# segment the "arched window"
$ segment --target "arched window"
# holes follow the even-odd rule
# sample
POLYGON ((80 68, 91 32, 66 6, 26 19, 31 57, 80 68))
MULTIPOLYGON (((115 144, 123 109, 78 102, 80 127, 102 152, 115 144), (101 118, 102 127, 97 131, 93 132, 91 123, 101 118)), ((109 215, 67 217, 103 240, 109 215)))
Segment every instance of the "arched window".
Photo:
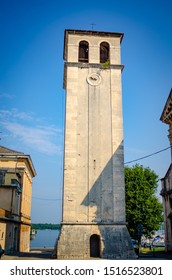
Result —
POLYGON ((109 45, 107 42, 102 42, 100 45, 100 63, 104 63, 108 61, 110 61, 109 48, 110 50, 109 45))
POLYGON ((78 61, 81 62, 88 63, 89 51, 89 45, 87 41, 81 41, 79 44, 79 56, 78 61))

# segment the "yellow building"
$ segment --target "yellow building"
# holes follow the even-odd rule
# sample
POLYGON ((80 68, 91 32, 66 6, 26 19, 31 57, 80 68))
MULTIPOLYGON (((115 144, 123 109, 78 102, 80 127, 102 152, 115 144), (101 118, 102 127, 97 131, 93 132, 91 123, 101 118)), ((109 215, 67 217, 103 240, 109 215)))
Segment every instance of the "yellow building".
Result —
POLYGON ((7 252, 13 251, 26 252, 30 251, 30 245, 31 209, 32 185, 32 178, 36 176, 36 172, 35 170, 30 156, 23 153, 12 150, 2 146, 0 146, 0 246, 7 252))

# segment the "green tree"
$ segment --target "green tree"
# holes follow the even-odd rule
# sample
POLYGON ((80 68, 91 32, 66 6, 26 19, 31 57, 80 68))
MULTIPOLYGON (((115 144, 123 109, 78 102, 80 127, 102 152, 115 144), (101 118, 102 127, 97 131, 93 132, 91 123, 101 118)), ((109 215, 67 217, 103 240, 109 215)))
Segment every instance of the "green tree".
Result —
POLYGON ((127 226, 131 236, 134 238, 138 239, 138 225, 141 224, 142 226, 142 233, 146 236, 151 236, 155 231, 159 229, 161 222, 162 224, 163 218, 162 212, 163 210, 162 205, 156 196, 156 193, 158 185, 158 177, 155 172, 149 169, 142 166, 136 164, 135 166, 131 167, 125 167, 125 181, 126 203, 126 219, 128 224, 127 226))
POLYGON ((61 225, 59 224, 53 224, 49 223, 51 224, 45 223, 46 224, 39 223, 37 224, 31 224, 31 228, 37 230, 43 230, 48 229, 55 230, 59 229, 60 231, 61 225))

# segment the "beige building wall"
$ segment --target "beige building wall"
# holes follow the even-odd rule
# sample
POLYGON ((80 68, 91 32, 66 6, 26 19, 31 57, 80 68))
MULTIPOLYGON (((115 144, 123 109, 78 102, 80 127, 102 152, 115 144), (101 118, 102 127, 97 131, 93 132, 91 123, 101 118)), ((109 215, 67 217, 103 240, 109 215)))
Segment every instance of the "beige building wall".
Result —
POLYGON ((66 108, 68 113, 66 117, 65 151, 64 184, 64 201, 63 218, 67 221, 93 221, 96 219, 102 219, 107 218, 113 221, 125 221, 124 181, 124 177, 121 177, 121 172, 123 172, 123 132, 121 94, 121 70, 112 69, 86 68, 78 69, 78 67, 71 67, 67 69, 67 75, 71 88, 68 88, 69 95, 67 95, 66 108), (100 86, 94 88, 86 82, 86 78, 90 73, 94 73, 97 71, 100 73, 102 81, 100 86), (96 198, 88 198, 88 191, 92 196, 97 183, 99 181, 99 188, 102 188, 102 192, 97 192, 96 198), (110 205, 119 203, 121 211, 117 213, 112 208, 108 210, 108 205, 110 201, 110 205), (113 192, 114 186, 121 189, 114 196, 113 192), (109 172, 109 180, 106 179, 109 172), (73 78, 75 80, 70 83, 73 78), (119 173, 119 165, 121 169, 119 173), (90 205, 85 206, 90 202, 90 205))
MULTIPOLYGON (((6 180, 5 184, 10 186, 11 184, 11 178, 16 179, 18 178, 15 174, 15 172, 16 168, 22 175, 22 195, 21 208, 20 210, 24 218, 25 217, 26 217, 30 219, 31 209, 32 186, 32 172, 29 167, 27 161, 28 160, 22 159, 24 160, 18 159, 11 159, 9 160, 4 160, 6 161, 1 160, 0 164, 0 168, 2 169, 9 170, 9 169, 14 171, 13 172, 10 177, 9 175, 6 180)), ((9 210, 10 210, 10 203, 12 195, 12 190, 6 188, 6 190, 2 189, 2 191, 0 188, 0 192, 4 192, 3 193, 1 197, 1 205, 4 204, 4 209, 9 210)), ((16 202, 19 206, 19 202, 15 200, 15 204, 16 202)))
POLYGON ((23 186, 22 195, 21 208, 21 212, 24 220, 24 218, 30 219, 31 211, 31 207, 32 189, 32 178, 26 167, 25 167, 23 175, 23 186))
POLYGON ((99 35, 95 36, 90 35, 88 34, 84 34, 84 36, 79 35, 75 34, 75 36, 69 34, 68 39, 67 51, 66 56, 66 60, 69 62, 78 62, 78 50, 79 42, 83 40, 88 42, 89 44, 89 63, 99 64, 100 60, 100 51, 99 53, 100 48, 100 44, 103 42, 108 42, 110 45, 110 58, 111 64, 118 65, 122 64, 121 63, 120 48, 120 44, 122 36, 123 35, 116 37, 118 36, 111 38, 110 36, 106 36, 100 37, 99 35))
MULTIPOLYGON (((6 223, 0 222, 0 244, 2 248, 5 248, 5 244, 6 230, 6 223)), ((3 216, 5 214, 0 208, 0 216, 3 216)))
POLYGON ((30 237, 31 215, 31 209, 32 187, 32 179, 36 174, 35 170, 32 163, 31 158, 27 155, 8 149, 4 147, 0 146, 0 170, 5 170, 5 183, 0 186, 0 227, 1 231, 0 233, 0 237, 3 236, 3 240, 0 241, 2 247, 7 251, 13 251, 28 252, 30 249, 30 237), (11 179, 17 180, 13 183, 12 183, 11 179))
POLYGON ((66 115, 65 138, 64 165, 63 208, 63 215, 62 228, 58 244, 57 252, 58 258, 62 259, 69 258, 89 258, 92 244, 91 240, 95 240, 99 248, 100 257, 109 258, 125 258, 134 257, 131 241, 126 227, 125 214, 124 158, 123 145, 122 93, 121 74, 123 67, 120 61, 120 45, 123 35, 119 33, 98 32, 69 30, 65 34, 65 42, 64 57, 67 61, 65 64, 64 85, 66 90, 66 115), (82 63, 78 62, 78 54, 79 44, 82 40, 89 42, 89 56, 88 63, 82 63), (104 42, 108 43, 110 48, 110 63, 107 67, 100 63, 100 44, 104 42))

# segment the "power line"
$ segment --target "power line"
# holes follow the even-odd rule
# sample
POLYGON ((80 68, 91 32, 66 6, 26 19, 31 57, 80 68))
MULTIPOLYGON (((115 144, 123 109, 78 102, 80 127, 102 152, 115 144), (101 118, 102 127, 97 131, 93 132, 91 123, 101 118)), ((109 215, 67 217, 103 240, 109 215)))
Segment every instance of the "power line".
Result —
POLYGON ((171 146, 170 146, 166 148, 153 153, 143 157, 130 161, 123 163, 126 164, 127 164, 135 162, 149 157, 153 156, 157 154, 165 151, 171 148, 171 146))
MULTIPOLYGON (((166 148, 150 154, 140 158, 123 163, 126 164, 132 163, 137 161, 142 160, 146 158, 150 157, 165 151, 171 148, 171 146, 170 146, 166 148)), ((44 198, 34 197, 35 196, 31 197, 38 200, 51 201, 58 201, 63 199, 60 198, 55 199, 49 198, 44 198)))

